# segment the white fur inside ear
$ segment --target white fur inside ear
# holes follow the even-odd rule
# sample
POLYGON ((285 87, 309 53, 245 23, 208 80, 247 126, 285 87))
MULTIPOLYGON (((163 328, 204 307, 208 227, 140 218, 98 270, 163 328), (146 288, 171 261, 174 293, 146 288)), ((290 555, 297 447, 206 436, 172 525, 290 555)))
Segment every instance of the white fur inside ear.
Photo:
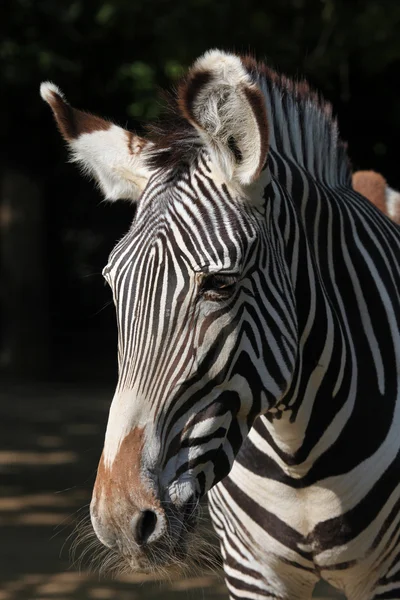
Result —
POLYGON ((58 86, 53 83, 49 81, 41 82, 40 90, 40 94, 43 100, 50 104, 52 99, 53 93, 59 96, 65 100, 65 96, 64 95, 58 86))
POLYGON ((253 110, 242 89, 229 86, 222 85, 216 90, 205 90, 200 96, 193 111, 198 119, 204 126, 205 130, 218 151, 221 167, 226 173, 229 178, 236 177, 242 184, 247 185, 253 180, 254 172, 259 168, 261 145, 261 134, 258 123, 254 115, 253 110), (240 152, 240 159, 231 151, 234 144, 240 152))
POLYGON ((107 200, 113 201, 123 199, 137 200, 146 185, 150 175, 141 152, 134 153, 129 145, 131 140, 128 132, 113 124, 107 131, 100 130, 81 135, 69 143, 73 154, 73 161, 79 163, 85 172, 93 176, 98 183, 107 200))
POLYGON ((191 110, 200 134, 209 147, 212 159, 216 161, 228 180, 235 178, 240 184, 247 185, 251 183, 256 175, 260 170, 260 164, 267 156, 262 157, 262 152, 266 154, 267 140, 267 131, 261 131, 259 123, 264 121, 264 117, 258 118, 245 90, 260 94, 261 92, 251 79, 239 57, 214 50, 207 53, 194 64, 192 72, 203 71, 210 74, 210 80, 199 88, 191 106, 191 110), (233 147, 240 151, 235 154, 233 147))

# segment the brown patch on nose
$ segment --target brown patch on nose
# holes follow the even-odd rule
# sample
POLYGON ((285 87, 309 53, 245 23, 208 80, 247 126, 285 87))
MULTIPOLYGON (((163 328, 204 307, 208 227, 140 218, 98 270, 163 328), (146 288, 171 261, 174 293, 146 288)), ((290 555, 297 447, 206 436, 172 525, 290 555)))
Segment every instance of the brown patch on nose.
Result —
POLYGON ((352 178, 353 188, 367 198, 384 213, 387 214, 386 199, 386 191, 387 183, 383 176, 373 171, 359 171, 354 173, 352 178))
POLYGON ((125 515, 128 520, 139 510, 160 509, 160 501, 157 497, 154 484, 143 471, 142 461, 144 445, 144 429, 136 427, 125 437, 121 444, 116 457, 110 466, 105 464, 103 452, 100 460, 93 495, 92 510, 96 515, 106 510, 110 519, 114 520, 120 515, 125 515))

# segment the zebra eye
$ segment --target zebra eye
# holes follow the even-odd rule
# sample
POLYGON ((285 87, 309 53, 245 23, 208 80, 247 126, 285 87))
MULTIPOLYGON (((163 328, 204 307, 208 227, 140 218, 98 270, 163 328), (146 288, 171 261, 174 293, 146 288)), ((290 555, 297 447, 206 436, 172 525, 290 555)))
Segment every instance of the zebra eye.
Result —
POLYGON ((236 289, 237 281, 237 277, 231 275, 217 274, 210 274, 205 276, 201 283, 200 292, 203 298, 207 300, 212 300, 216 301, 230 298, 236 289))

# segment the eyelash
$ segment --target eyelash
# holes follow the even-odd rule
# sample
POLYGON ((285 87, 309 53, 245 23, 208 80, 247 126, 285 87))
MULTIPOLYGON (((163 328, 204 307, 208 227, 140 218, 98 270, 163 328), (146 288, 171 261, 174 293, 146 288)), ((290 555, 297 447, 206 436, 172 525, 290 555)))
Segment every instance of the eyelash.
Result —
POLYGON ((237 276, 222 274, 209 274, 204 276, 200 285, 200 293, 203 298, 207 300, 217 301, 229 299, 235 291, 238 280, 237 276))

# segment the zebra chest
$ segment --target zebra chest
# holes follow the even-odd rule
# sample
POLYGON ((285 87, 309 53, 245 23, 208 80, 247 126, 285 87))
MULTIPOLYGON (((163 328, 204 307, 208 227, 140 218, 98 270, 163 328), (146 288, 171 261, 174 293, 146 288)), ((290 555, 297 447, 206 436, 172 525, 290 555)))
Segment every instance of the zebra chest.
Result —
MULTIPOLYGON (((400 501, 399 473, 400 469, 400 439, 398 435, 398 422, 395 421, 383 444, 372 454, 351 468, 338 474, 337 464, 346 459, 343 453, 331 453, 330 461, 320 479, 316 479, 315 459, 311 452, 304 463, 291 466, 268 435, 267 427, 253 427, 243 445, 228 476, 211 491, 211 514, 218 514, 223 523, 222 540, 226 530, 263 564, 283 560, 304 565, 327 578, 335 571, 342 577, 343 570, 356 581, 366 581, 383 568, 382 555, 388 562, 400 549, 399 539, 393 538, 392 528, 398 524, 400 501)), ((289 426, 284 431, 282 425, 280 440, 293 447, 289 426)))
POLYGON ((257 463, 254 457, 251 464, 245 464, 240 460, 236 460, 229 475, 211 493, 211 513, 215 502, 222 507, 227 526, 243 539, 250 539, 256 542, 262 552, 266 549, 271 553, 278 555, 288 556, 296 554, 303 559, 321 567, 337 563, 362 559, 367 548, 373 544, 373 538, 367 533, 361 548, 358 548, 357 536, 364 529, 358 515, 348 508, 354 505, 354 482, 345 480, 327 481, 303 487, 298 486, 298 479, 287 477, 283 480, 270 476, 265 471, 257 472, 257 463))
POLYGON ((236 461, 229 475, 209 492, 211 515, 222 545, 224 561, 233 561, 238 550, 243 561, 247 560, 249 569, 254 569, 255 564, 265 578, 285 576, 288 571, 297 576, 321 577, 339 589, 352 591, 351 597, 361 600, 367 597, 365 590, 370 588, 400 549, 399 541, 394 544, 382 534, 386 524, 387 515, 384 511, 370 521, 363 510, 345 510, 353 504, 354 496, 350 487, 347 494, 340 490, 321 485, 298 488, 292 487, 285 483, 254 473, 236 461), (382 546, 385 550, 384 558, 386 562, 382 563, 382 546))
POLYGON ((284 482, 255 473, 245 468, 240 462, 236 462, 230 474, 222 483, 225 494, 229 494, 232 503, 236 505, 243 522, 253 529, 259 528, 263 533, 267 533, 277 540, 290 538, 294 545, 307 546, 309 551, 315 551, 323 545, 323 538, 325 534, 321 529, 321 524, 329 521, 334 517, 343 518, 342 502, 334 490, 317 485, 307 487, 297 488, 284 482))

